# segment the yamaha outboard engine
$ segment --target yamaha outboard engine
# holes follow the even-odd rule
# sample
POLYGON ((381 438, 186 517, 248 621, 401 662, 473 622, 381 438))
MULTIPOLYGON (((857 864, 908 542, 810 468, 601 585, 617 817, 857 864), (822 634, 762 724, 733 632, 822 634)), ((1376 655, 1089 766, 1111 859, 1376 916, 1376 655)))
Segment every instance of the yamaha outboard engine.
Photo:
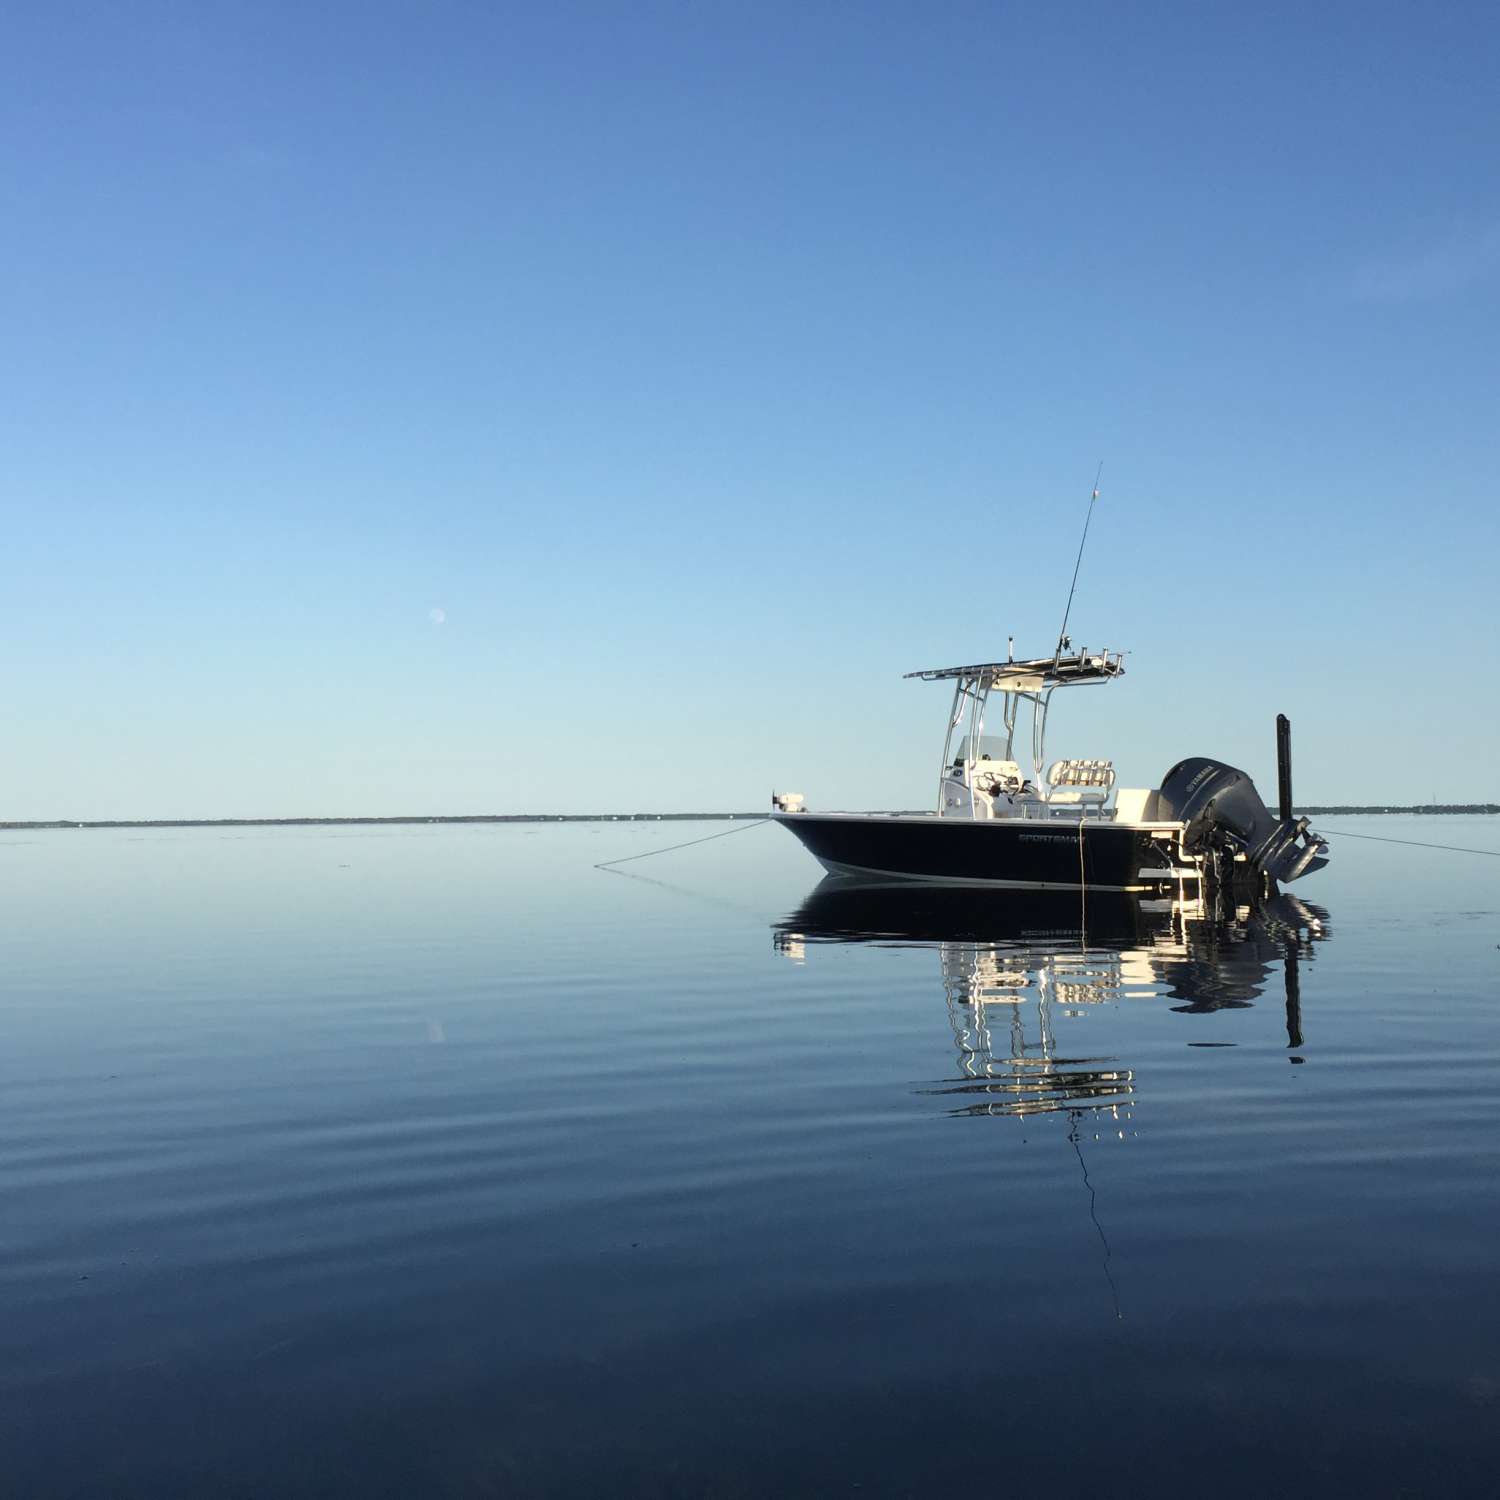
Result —
POLYGON ((1168 772, 1159 790, 1163 816, 1184 822, 1183 847, 1190 856, 1242 856, 1254 870, 1277 882, 1290 882, 1327 864, 1327 844, 1309 829, 1307 818, 1293 817, 1291 801, 1289 722, 1278 716, 1278 756, 1280 816, 1274 816, 1265 805, 1248 774, 1223 763, 1198 756, 1179 763, 1168 772))

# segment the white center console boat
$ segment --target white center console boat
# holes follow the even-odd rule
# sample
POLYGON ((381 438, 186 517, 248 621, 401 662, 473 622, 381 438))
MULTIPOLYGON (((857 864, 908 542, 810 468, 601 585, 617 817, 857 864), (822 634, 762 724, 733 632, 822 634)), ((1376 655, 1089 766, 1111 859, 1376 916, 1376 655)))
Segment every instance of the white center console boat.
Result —
POLYGON ((1292 809, 1289 722, 1278 716, 1279 817, 1268 810, 1246 774, 1218 761, 1197 757, 1178 762, 1155 788, 1116 788, 1112 762, 1106 759, 1046 760, 1046 725, 1052 694, 1060 688, 1107 684, 1125 673, 1121 652, 1074 650, 1064 635, 1054 657, 977 664, 909 673, 908 677, 954 683, 934 811, 922 813, 812 812, 797 794, 773 794, 773 813, 831 873, 1000 886, 1142 891, 1191 881, 1262 890, 1317 870, 1327 862, 1327 846, 1292 809), (998 732, 985 734, 987 716, 998 732))

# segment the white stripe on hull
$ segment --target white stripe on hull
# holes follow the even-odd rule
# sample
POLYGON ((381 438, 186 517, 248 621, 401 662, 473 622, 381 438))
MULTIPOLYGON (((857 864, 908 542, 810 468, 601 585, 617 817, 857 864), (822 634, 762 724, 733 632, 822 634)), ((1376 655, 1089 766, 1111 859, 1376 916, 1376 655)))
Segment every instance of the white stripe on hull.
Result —
POLYGON ((1151 884, 1137 884, 1125 886, 1090 883, 1086 886, 1078 883, 1043 882, 1001 879, 982 879, 905 873, 837 863, 814 855, 829 874, 872 876, 893 882, 928 885, 932 884, 1009 889, 1042 890, 1082 890, 1132 892, 1153 889, 1151 884))

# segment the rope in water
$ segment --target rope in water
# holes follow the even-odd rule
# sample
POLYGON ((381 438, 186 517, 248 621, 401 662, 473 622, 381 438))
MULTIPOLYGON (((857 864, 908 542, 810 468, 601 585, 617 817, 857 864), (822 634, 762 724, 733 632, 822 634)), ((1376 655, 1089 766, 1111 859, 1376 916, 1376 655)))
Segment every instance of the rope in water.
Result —
MULTIPOLYGON (((594 869, 608 869, 621 864, 690 847, 751 829, 772 821, 768 818, 762 818, 704 837, 596 864, 594 869)), ((1453 852, 1461 852, 1500 858, 1500 850, 1476 848, 1361 834, 1324 827, 1317 831, 1337 837, 1345 837, 1453 852)), ((1080 825, 1080 858, 1082 882, 1082 830, 1080 825)))
POLYGON ((1320 827, 1315 831, 1338 837, 1347 837, 1417 847, 1500 857, 1500 850, 1476 848, 1398 839, 1388 837, 1361 834, 1320 827))
POLYGON ((770 818, 764 818, 751 822, 743 823, 734 828, 696 839, 658 849, 595 864, 594 869, 608 869, 620 864, 689 847, 750 829, 772 821, 770 818))

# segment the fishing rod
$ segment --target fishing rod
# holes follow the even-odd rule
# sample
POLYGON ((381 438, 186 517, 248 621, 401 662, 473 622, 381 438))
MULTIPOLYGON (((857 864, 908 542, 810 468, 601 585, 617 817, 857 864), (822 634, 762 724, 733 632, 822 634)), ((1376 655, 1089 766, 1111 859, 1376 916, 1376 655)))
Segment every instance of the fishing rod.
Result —
POLYGON ((1068 640, 1066 632, 1080 567, 1095 503, 1099 496, 1099 483, 1102 472, 1102 458, 1099 462, 1094 483, 1092 489, 1069 592, 1054 658, 1054 666, 1059 661, 1068 640))

